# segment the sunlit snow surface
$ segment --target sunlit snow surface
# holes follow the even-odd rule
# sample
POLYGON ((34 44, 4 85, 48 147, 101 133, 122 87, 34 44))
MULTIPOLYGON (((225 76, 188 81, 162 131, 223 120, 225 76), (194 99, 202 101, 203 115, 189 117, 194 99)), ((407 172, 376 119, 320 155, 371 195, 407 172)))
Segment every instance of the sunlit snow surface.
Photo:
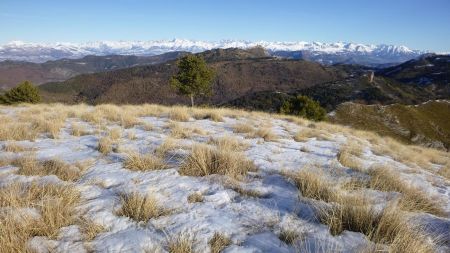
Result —
MULTIPOLYGON (((298 189, 280 173, 284 171, 296 171, 313 166, 322 168, 336 177, 351 176, 357 173, 339 164, 336 157, 339 148, 347 139, 341 134, 331 135, 331 140, 319 140, 312 138, 305 142, 293 141, 293 135, 307 126, 300 126, 284 120, 255 117, 256 125, 271 123, 272 129, 280 138, 276 141, 265 141, 260 138, 244 138, 244 134, 233 133, 232 126, 237 122, 246 122, 247 119, 224 118, 224 122, 215 122, 208 120, 193 120, 179 123, 191 127, 196 126, 208 131, 206 136, 197 135, 180 141, 185 147, 172 152, 173 157, 182 157, 173 161, 169 169, 144 172, 135 172, 123 168, 124 153, 100 154, 96 149, 99 136, 92 135, 76 137, 69 134, 71 123, 80 119, 68 119, 59 139, 38 138, 35 142, 21 141, 25 145, 36 148, 38 159, 59 158, 71 163, 87 159, 97 160, 76 184, 84 199, 78 211, 86 217, 106 227, 107 231, 98 235, 88 246, 98 252, 165 252, 168 238, 184 232, 196 235, 195 252, 209 252, 208 241, 216 231, 229 235, 234 243, 223 252, 302 252, 306 249, 312 252, 358 252, 369 243, 361 233, 346 231, 338 236, 332 236, 326 226, 318 222, 314 215, 311 205, 304 201, 300 201, 298 189), (222 184, 224 176, 216 175, 205 177, 180 176, 177 170, 183 158, 189 151, 189 144, 208 141, 210 137, 218 137, 232 134, 250 145, 245 154, 258 166, 258 171, 250 174, 249 179, 241 184, 244 188, 261 192, 262 198, 242 196, 222 184), (165 208, 172 210, 171 214, 150 220, 146 223, 138 223, 126 217, 117 216, 116 212, 120 207, 119 194, 136 191, 155 196, 165 208), (304 237, 301 248, 289 246, 277 238, 281 229, 295 230, 304 237), (203 193, 205 201, 198 203, 187 203, 187 196, 195 192, 203 193)), ((155 128, 147 132, 140 126, 124 130, 123 136, 129 131, 135 131, 137 139, 131 140, 124 137, 120 140, 121 151, 138 151, 142 153, 154 150, 171 132, 166 126, 168 118, 146 117, 142 119, 152 124, 155 128)), ((44 243, 54 246, 57 252, 86 252, 78 226, 63 227, 57 241, 50 241, 43 237, 34 237, 30 243, 45 253, 44 243)), ((443 199, 447 213, 450 213, 450 186, 443 179, 423 170, 420 174, 405 174, 405 178, 429 193, 443 199), (433 184, 428 178, 434 177, 433 184)), ((0 168, 0 180, 2 184, 13 181, 28 181, 35 179, 55 182, 60 180, 54 176, 28 177, 14 174, 14 167, 9 166, 0 168)), ((361 160, 368 167, 374 162, 389 163, 399 171, 408 170, 407 166, 394 161, 389 157, 378 156, 369 151, 370 143, 366 141, 367 145, 361 160)), ((421 215, 424 221, 428 222, 432 233, 449 236, 450 220, 429 215, 421 215)), ((1 151, 0 156, 14 156, 15 154, 1 151)), ((386 194, 373 191, 374 196, 386 194)))

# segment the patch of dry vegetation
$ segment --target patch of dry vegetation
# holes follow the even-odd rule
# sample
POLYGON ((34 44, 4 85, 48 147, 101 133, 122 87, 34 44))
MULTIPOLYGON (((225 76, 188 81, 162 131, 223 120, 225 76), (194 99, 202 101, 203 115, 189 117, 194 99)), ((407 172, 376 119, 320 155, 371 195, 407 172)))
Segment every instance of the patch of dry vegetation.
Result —
POLYGON ((235 133, 249 133, 254 132, 254 128, 251 124, 247 123, 248 124, 242 123, 236 123, 236 124, 232 126, 234 134, 235 133))
POLYGON ((168 214, 168 210, 167 210, 160 205, 155 197, 149 195, 143 196, 136 192, 129 194, 125 194, 121 195, 121 208, 116 215, 129 217, 137 222, 146 222, 150 219, 159 217, 168 214))
POLYGON ((355 191, 347 192, 338 187, 335 187, 322 175, 307 170, 296 174, 287 174, 292 179, 293 179, 303 197, 310 198, 327 202, 328 204, 315 203, 317 218, 323 223, 329 226, 330 231, 333 235, 337 235, 346 230, 358 232, 365 234, 369 239, 377 243, 388 244, 390 247, 390 252, 434 252, 435 242, 430 241, 426 232, 418 226, 414 226, 412 222, 408 221, 404 212, 402 204, 390 203, 381 212, 373 205, 371 200, 363 192, 355 191), (415 237, 418 241, 413 241, 415 237))
POLYGON ((77 137, 86 135, 90 134, 90 133, 83 124, 77 123, 72 123, 71 128, 71 133, 73 136, 77 136, 77 137))
POLYGON ((210 144, 215 145, 218 149, 222 150, 239 151, 243 151, 247 149, 248 145, 237 138, 232 136, 225 136, 221 137, 215 138, 210 138, 208 142, 210 144))
POLYGON ((86 241, 91 241, 97 237, 97 235, 101 233, 106 232, 106 228, 103 226, 98 224, 91 220, 88 220, 84 218, 80 218, 77 223, 78 224, 80 228, 80 232, 82 233, 85 240, 86 241))
POLYGON ((171 122, 168 124, 168 128, 171 130, 170 135, 172 138, 188 138, 192 136, 193 131, 191 128, 182 126, 181 124, 175 122, 171 122))
POLYGON ((182 233, 178 235, 169 239, 168 244, 168 252, 171 253, 191 253, 195 252, 193 250, 194 240, 192 236, 186 233, 182 233))
POLYGON ((196 144, 192 146, 191 152, 180 167, 179 172, 181 175, 194 176, 201 176, 199 177, 215 174, 225 175, 235 179, 243 179, 249 171, 255 171, 256 169, 255 165, 245 157, 245 155, 239 152, 235 152, 228 150, 220 150, 205 144, 196 144))
POLYGON ((98 142, 97 150, 101 153, 105 155, 111 152, 113 148, 113 143, 110 137, 105 136, 105 137, 100 138, 98 142))
POLYGON ((263 138, 265 142, 266 141, 276 141, 279 137, 274 133, 270 127, 260 127, 262 128, 258 128, 253 134, 253 136, 263 138))
POLYGON ((5 143, 4 142, 3 149, 6 152, 11 152, 15 153, 27 151, 33 150, 32 149, 28 147, 15 142, 10 141, 5 143))
POLYGON ((344 166, 359 171, 364 171, 364 167, 363 164, 356 158, 361 156, 363 152, 362 146, 356 142, 352 141, 350 141, 343 145, 341 146, 337 155, 337 158, 340 163, 344 166))
POLYGON ((169 137, 165 139, 164 140, 155 150, 155 154, 161 157, 162 157, 166 156, 169 152, 179 148, 179 145, 176 139, 169 137))
POLYGON ((75 224, 77 217, 75 208, 78 204, 80 199, 80 195, 73 185, 40 184, 34 183, 28 184, 24 183, 11 183, 1 187, 0 192, 0 207, 11 209, 0 214, 0 244, 2 247, 2 252, 32 252, 27 247, 28 240, 35 236, 45 236, 55 240, 57 236, 60 228, 70 225, 75 224), (33 208, 39 212, 40 216, 36 216, 25 213, 28 211, 23 209, 24 214, 18 214, 17 208, 33 208))
POLYGON ((128 154, 124 162, 123 163, 125 168, 130 170, 137 171, 159 170, 165 169, 167 168, 167 164, 165 162, 162 158, 150 153, 146 154, 133 153, 129 154, 128 154))
POLYGON ((371 177, 370 182, 370 187, 377 190, 389 192, 391 191, 398 192, 402 194, 399 205, 403 210, 424 212, 440 216, 445 215, 442 207, 438 200, 434 200, 428 196, 420 189, 416 187, 409 185, 403 180, 401 178, 400 174, 393 171, 393 170, 386 167, 375 167, 368 173, 371 177))
POLYGON ((76 166, 72 166, 60 160, 55 159, 53 160, 38 161, 33 155, 27 155, 19 157, 12 162, 13 165, 19 167, 18 174, 29 176, 38 176, 55 175, 59 178, 64 181, 76 181, 81 177, 82 171, 78 168, 76 166))
POLYGON ((169 112, 169 119, 176 121, 180 121, 185 122, 189 121, 190 117, 190 113, 188 108, 186 107, 172 107, 169 112))
POLYGON ((109 132, 109 137, 113 140, 117 140, 121 138, 122 136, 122 128, 118 127, 116 127, 112 128, 109 132))
POLYGON ((294 243, 298 238, 299 240, 300 234, 294 230, 287 229, 283 229, 280 231, 279 238, 279 239, 289 245, 295 244, 294 243))
POLYGON ((217 232, 215 232, 213 236, 208 242, 208 243, 210 247, 211 253, 219 253, 228 246, 231 245, 231 239, 227 236, 221 233, 217 232))
POLYGON ((190 194, 187 199, 189 203, 192 203, 203 202, 203 195, 199 192, 195 192, 191 194, 190 194))

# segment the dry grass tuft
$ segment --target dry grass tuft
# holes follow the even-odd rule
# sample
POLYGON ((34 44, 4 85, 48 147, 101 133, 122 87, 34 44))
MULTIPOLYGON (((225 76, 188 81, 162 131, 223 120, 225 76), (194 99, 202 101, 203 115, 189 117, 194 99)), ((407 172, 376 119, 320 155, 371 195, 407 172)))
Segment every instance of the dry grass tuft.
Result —
POLYGON ((163 157, 167 155, 168 153, 169 152, 174 150, 178 148, 179 146, 176 139, 174 139, 170 137, 169 137, 165 139, 164 140, 155 150, 155 154, 156 154, 163 157))
POLYGON ((189 203, 192 203, 203 202, 203 196, 200 192, 197 192, 190 194, 187 199, 189 203))
POLYGON ((177 121, 181 121, 185 122, 189 121, 190 117, 189 109, 186 107, 172 107, 169 112, 169 118, 172 120, 177 121))
POLYGON ((130 170, 137 171, 158 170, 166 169, 167 165, 162 158, 156 156, 152 154, 144 154, 144 155, 137 153, 130 153, 132 154, 128 154, 124 162, 123 163, 125 168, 130 170))
POLYGON ((191 152, 179 169, 179 173, 182 175, 193 176, 205 176, 213 174, 217 174, 226 175, 236 179, 243 179, 249 171, 253 171, 256 169, 254 164, 241 153, 227 150, 219 150, 216 148, 203 144, 197 144, 192 147, 191 152))
POLYGON ((168 213, 169 212, 160 206, 156 198, 152 196, 142 196, 138 193, 135 192, 130 194, 121 196, 121 201, 122 207, 117 213, 117 215, 124 216, 128 217, 138 222, 147 222, 149 219, 159 217, 168 213))
POLYGON ((330 227, 330 231, 332 235, 337 235, 346 230, 363 233, 363 234, 370 235, 376 225, 378 218, 376 210, 373 207, 368 199, 361 194, 349 196, 341 193, 335 195, 332 206, 318 207, 317 214, 320 221, 330 227))
POLYGON ((336 199, 336 190, 331 182, 327 179, 325 177, 321 171, 314 171, 311 169, 303 169, 296 173, 286 174, 286 175, 293 180, 303 197, 330 202, 336 199))
POLYGON ((300 234, 293 230, 286 229, 282 229, 279 235, 279 239, 289 245, 295 244, 294 243, 300 236, 300 234))
POLYGON ((172 138, 188 138, 192 136, 193 131, 191 128, 185 127, 180 124, 175 122, 171 122, 168 126, 171 130, 170 135, 172 138))
POLYGON ((104 137, 100 138, 98 143, 97 150, 103 154, 105 155, 111 152, 113 148, 112 144, 113 144, 111 139, 108 137, 104 137))
POLYGON ((194 251, 193 252, 194 239, 189 234, 185 233, 178 235, 175 237, 169 239, 168 246, 168 252, 171 253, 193 253, 194 251))
POLYGON ((279 138, 278 137, 271 129, 272 128, 266 127, 261 127, 263 128, 258 128, 254 133, 253 135, 256 137, 258 137, 262 138, 266 141, 275 141, 279 138))
POLYGON ((215 145, 218 149, 223 150, 238 151, 242 151, 247 150, 248 146, 237 138, 232 136, 222 136, 224 137, 214 138, 210 138, 209 142, 208 143, 215 145))
POLYGON ((77 137, 86 135, 90 134, 88 130, 85 127, 85 126, 79 123, 72 123, 71 128, 71 133, 73 136, 77 136, 77 137))
POLYGON ((23 183, 12 183, 2 187, 0 191, 0 207, 17 208, 34 208, 39 211, 40 217, 33 217, 26 215, 21 215, 22 219, 18 220, 17 215, 4 213, 0 214, 6 219, 0 219, 0 226, 2 233, 0 233, 0 245, 2 245, 2 252, 26 252, 26 244, 29 239, 34 236, 46 236, 52 239, 56 238, 61 227, 64 227, 75 223, 77 217, 75 208, 78 204, 80 199, 80 195, 73 185, 36 184, 36 183, 27 184, 23 183), (7 216, 14 215, 11 217, 7 216))
POLYGON ((215 232, 213 236, 208 242, 209 245, 211 250, 211 253, 219 253, 228 246, 232 243, 230 238, 227 236, 218 232, 215 232))
POLYGON ((60 160, 47 160, 40 162, 35 157, 31 155, 26 155, 28 156, 23 156, 13 161, 13 165, 19 167, 18 174, 29 176, 38 176, 55 175, 62 180, 67 181, 75 181, 79 179, 81 175, 82 171, 78 168, 70 165, 60 160))
POLYGON ((137 138, 135 131, 131 130, 128 130, 127 134, 127 138, 130 140, 136 140, 137 138))
POLYGON ((362 155, 362 147, 360 146, 355 142, 348 142, 348 143, 342 146, 341 147, 337 155, 337 158, 340 163, 344 166, 359 171, 364 171, 364 167, 362 163, 355 158, 358 157, 362 155))
POLYGON ((10 142, 6 142, 3 146, 3 150, 6 152, 12 152, 16 153, 20 152, 29 151, 31 150, 31 148, 24 146, 14 142, 8 141, 10 142))
POLYGON ((450 163, 448 163, 442 167, 438 172, 438 174, 448 179, 449 181, 450 179, 450 163))
POLYGON ((77 222, 80 228, 81 233, 82 233, 85 240, 87 241, 91 241, 97 237, 97 235, 106 231, 106 229, 104 226, 97 224, 93 221, 82 218, 80 218, 77 222))
POLYGON ((24 140, 35 140, 37 137, 39 133, 38 129, 34 128, 31 124, 32 123, 24 122, 10 121, 12 122, 2 122, 2 124, 0 124, 0 141, 11 140, 19 141, 24 140))
POLYGON ((411 186, 401 179, 400 175, 391 169, 384 167, 375 167, 368 173, 371 177, 370 182, 370 187, 378 190, 387 192, 392 191, 398 192, 402 194, 399 205, 403 210, 412 211, 417 211, 424 212, 440 216, 446 215, 441 205, 438 200, 434 200, 430 197, 426 195, 423 191, 416 187, 411 186))
POLYGON ((249 124, 239 123, 236 124, 232 126, 234 134, 235 133, 250 133, 254 131, 254 127, 249 124))
POLYGON ((122 136, 122 128, 118 127, 116 127, 112 128, 109 132, 109 137, 113 140, 117 140, 121 138, 122 136))

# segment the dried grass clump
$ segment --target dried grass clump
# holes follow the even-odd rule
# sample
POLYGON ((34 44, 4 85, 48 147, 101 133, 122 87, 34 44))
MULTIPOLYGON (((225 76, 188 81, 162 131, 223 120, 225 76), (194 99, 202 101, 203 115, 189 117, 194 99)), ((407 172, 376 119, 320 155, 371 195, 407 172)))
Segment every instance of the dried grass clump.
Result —
POLYGON ((332 183, 324 176, 322 172, 318 170, 314 171, 311 169, 303 169, 296 173, 285 174, 286 176, 293 180, 303 197, 310 198, 327 202, 331 202, 335 200, 337 196, 336 194, 336 190, 332 183))
POLYGON ((342 146, 337 154, 337 158, 338 160, 343 166, 351 168, 358 171, 364 171, 364 167, 362 163, 355 158, 358 157, 362 155, 362 148, 354 143, 349 144, 348 142, 347 144, 342 146))
POLYGON ((71 128, 71 133, 73 136, 77 136, 77 137, 86 135, 90 134, 88 130, 87 130, 85 126, 79 123, 72 123, 71 128))
POLYGON ((167 247, 168 245, 168 252, 171 253, 192 253, 194 252, 193 248, 194 242, 194 240, 192 236, 186 233, 183 233, 171 238, 170 238, 167 247))
POLYGON ((450 179, 450 163, 447 163, 446 165, 441 168, 438 172, 438 174, 448 179, 449 181, 450 179))
POLYGON ((191 152, 179 169, 179 173, 182 175, 193 176, 205 176, 215 174, 226 175, 236 179, 243 179, 249 171, 253 171, 256 169, 254 164, 241 153, 228 150, 222 150, 203 144, 197 144, 192 147, 191 152))
POLYGON ((343 193, 337 193, 334 198, 332 206, 321 206, 317 208, 317 216, 321 222, 329 226, 332 235, 337 235, 346 230, 363 233, 363 234, 370 235, 376 226, 378 219, 378 215, 375 209, 367 198, 361 193, 357 195, 347 195, 343 193))
POLYGON ((189 109, 185 107, 172 107, 170 111, 169 112, 169 117, 171 120, 178 121, 182 121, 184 122, 189 121, 190 117, 189 109))
POLYGON ((230 238, 227 236, 221 233, 217 232, 215 232, 213 236, 208 242, 209 245, 211 250, 211 253, 219 253, 228 246, 232 243, 230 238))
POLYGON ((113 140, 117 140, 121 138, 122 136, 122 128, 118 127, 116 127, 112 128, 109 132, 109 137, 113 140))
POLYGON ((3 150, 6 152, 13 152, 15 153, 27 151, 31 150, 31 148, 27 147, 17 143, 9 141, 10 142, 6 142, 3 146, 3 150))
POLYGON ((239 123, 236 124, 232 126, 233 130, 233 132, 238 133, 250 133, 254 131, 254 127, 249 124, 239 123))
POLYGON ((8 123, 8 122, 0 124, 0 141, 11 140, 17 141, 26 140, 35 140, 39 134, 38 129, 37 129, 30 123, 26 122, 22 122, 13 121, 8 123))
POLYGON ((148 154, 130 153, 132 154, 128 154, 124 162, 123 163, 125 168, 130 170, 137 171, 159 170, 166 169, 167 165, 163 159, 159 157, 152 154, 148 154))
POLYGON ((31 155, 26 155, 28 156, 23 156, 13 161, 13 165, 19 167, 18 174, 29 176, 38 176, 55 175, 62 180, 67 181, 75 181, 79 179, 82 173, 82 172, 79 168, 70 165, 60 160, 47 160, 40 162, 35 157, 31 155))
POLYGON ((152 196, 142 196, 138 193, 135 192, 130 194, 125 195, 125 194, 121 196, 121 201, 122 207, 117 213, 117 215, 124 216, 128 217, 138 222, 146 222, 150 219, 159 217, 168 213, 168 211, 161 207, 156 198, 152 196))
POLYGON ((299 240, 300 234, 294 230, 287 229, 283 229, 280 231, 279 238, 279 239, 289 245, 295 244, 294 243, 298 238, 299 240))
POLYGON ((103 154, 105 155, 111 152, 113 148, 112 144, 113 144, 111 139, 108 137, 104 137, 100 138, 98 143, 97 150, 103 154))
POLYGON ((222 150, 239 151, 243 151, 248 148, 248 145, 237 138, 232 136, 224 136, 222 137, 214 138, 210 138, 209 143, 216 146, 218 149, 222 150))
POLYGON ((135 131, 131 130, 128 130, 127 134, 127 138, 130 140, 136 140, 137 138, 135 131))
POLYGON ((189 203, 192 203, 203 202, 203 196, 200 192, 197 192, 190 194, 187 199, 189 203))
POLYGON ((97 237, 97 235, 106 231, 105 227, 94 222, 94 221, 83 218, 80 218, 77 222, 80 228, 81 233, 82 233, 85 240, 86 241, 91 241, 97 237))
POLYGON ((263 128, 259 128, 252 134, 256 137, 259 137, 264 139, 266 141, 275 141, 279 138, 278 137, 271 129, 272 128, 266 127, 261 127, 263 128))
POLYGON ((371 177, 370 182, 370 187, 378 190, 387 192, 392 191, 398 192, 402 194, 399 205, 403 210, 412 211, 417 211, 424 212, 440 216, 446 215, 441 205, 438 200, 434 200, 430 197, 425 194, 421 189, 409 185, 404 181, 401 178, 400 174, 395 172, 391 169, 384 167, 375 167, 368 173, 371 177))
MULTIPOLYGON (((22 239, 34 236, 46 236, 54 240, 58 234, 60 228, 70 225, 75 223, 77 216, 75 208, 78 204, 80 200, 80 195, 73 185, 64 185, 42 184, 33 183, 29 184, 21 183, 12 183, 2 187, 0 191, 0 207, 21 208, 35 208, 40 212, 40 217, 24 217, 26 222, 22 223, 16 223, 11 220, 1 225, 9 226, 14 224, 16 233, 9 238, 1 238, 0 241, 18 241, 13 237, 17 236, 24 241, 12 247, 19 247, 24 248, 27 241, 22 239)), ((3 231, 8 231, 8 228, 6 227, 3 231)), ((2 232, 0 237, 3 237, 4 233, 2 232)), ((3 249, 4 244, 1 244, 3 249)))
POLYGON ((379 216, 377 224, 372 233, 368 235, 369 239, 375 242, 389 245, 389 252, 399 253, 404 252, 410 252, 427 253, 436 252, 436 246, 437 240, 431 238, 429 234, 427 234, 421 225, 417 225, 409 218, 397 207, 395 203, 389 203, 379 216))
POLYGON ((180 124, 175 122, 172 122, 167 126, 171 129, 170 136, 174 138, 187 138, 191 137, 192 133, 193 132, 191 128, 185 127, 180 124))
POLYGON ((318 139, 321 135, 321 132, 318 130, 310 128, 303 128, 294 136, 294 140, 298 142, 303 142, 308 141, 309 138, 317 137, 318 139))
POLYGON ((176 140, 170 137, 169 137, 165 139, 164 140, 155 150, 155 154, 156 154, 163 157, 167 155, 168 153, 169 152, 174 150, 178 148, 179 146, 179 145, 176 140))

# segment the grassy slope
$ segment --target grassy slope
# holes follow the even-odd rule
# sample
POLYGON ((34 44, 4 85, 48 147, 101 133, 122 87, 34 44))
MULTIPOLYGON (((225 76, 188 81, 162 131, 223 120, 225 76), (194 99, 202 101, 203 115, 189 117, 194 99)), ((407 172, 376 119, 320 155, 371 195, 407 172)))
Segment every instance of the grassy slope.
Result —
POLYGON ((390 136, 407 143, 412 143, 430 146, 434 142, 440 141, 447 151, 450 147, 450 112, 450 103, 433 101, 416 106, 408 106, 397 104, 387 106, 367 105, 363 105, 351 103, 346 103, 341 105, 337 108, 335 116, 329 118, 333 122, 348 125, 360 129, 374 131, 382 135, 390 136))

